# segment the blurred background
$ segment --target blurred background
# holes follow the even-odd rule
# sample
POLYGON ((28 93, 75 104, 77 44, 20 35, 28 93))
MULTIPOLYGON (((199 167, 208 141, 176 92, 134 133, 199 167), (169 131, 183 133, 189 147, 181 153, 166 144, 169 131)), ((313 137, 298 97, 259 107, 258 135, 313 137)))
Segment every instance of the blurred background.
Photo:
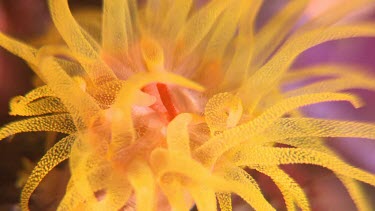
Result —
MULTIPOLYGON (((34 163, 38 161, 45 152, 46 147, 46 139, 56 139, 55 134, 35 133, 22 134, 0 142, 0 210, 18 210, 17 203, 19 203, 20 187, 34 163)), ((51 23, 46 0, 0 0, 0 31, 26 42, 37 38, 46 32, 51 23)), ((344 188, 330 172, 321 168, 309 166, 299 166, 295 167, 285 166, 289 173, 294 175, 299 183, 302 184, 309 197, 313 202, 312 206, 314 210, 355 210, 354 206, 349 200, 344 188)), ((375 38, 357 38, 325 43, 309 50, 299 57, 294 66, 299 67, 320 63, 333 62, 348 64, 358 64, 368 67, 375 74, 375 38)), ((0 126, 17 119, 8 115, 8 104, 10 99, 17 95, 23 95, 33 88, 33 73, 25 62, 0 48, 0 126)), ((367 103, 365 107, 356 110, 344 103, 324 104, 308 107, 305 111, 308 115, 325 118, 356 120, 370 122, 375 122, 375 93, 357 90, 354 92, 363 97, 367 103)), ((36 193, 30 205, 33 210, 54 210, 64 192, 66 182, 69 177, 69 173, 66 169, 66 164, 62 163, 57 169, 50 173, 36 193)), ((336 139, 329 142, 332 147, 343 157, 352 164, 367 170, 375 174, 375 142, 361 140, 357 141, 346 139, 336 139)), ((325 9, 337 3, 343 3, 348 0, 313 0, 300 20, 299 24, 313 17, 317 16, 325 9)), ((286 0, 265 0, 258 18, 258 26, 262 25, 285 4, 286 0)), ((265 191, 265 195, 275 204, 283 203, 280 198, 280 194, 270 182, 268 178, 253 171, 253 173, 265 191)), ((375 20, 375 9, 369 7, 350 15, 347 20, 375 20)), ((88 6, 101 8, 101 0, 69 0, 72 9, 88 6)), ((365 186, 369 196, 375 199, 375 189, 365 186)), ((238 210, 247 210, 248 206, 243 206, 240 200, 235 200, 238 210)))

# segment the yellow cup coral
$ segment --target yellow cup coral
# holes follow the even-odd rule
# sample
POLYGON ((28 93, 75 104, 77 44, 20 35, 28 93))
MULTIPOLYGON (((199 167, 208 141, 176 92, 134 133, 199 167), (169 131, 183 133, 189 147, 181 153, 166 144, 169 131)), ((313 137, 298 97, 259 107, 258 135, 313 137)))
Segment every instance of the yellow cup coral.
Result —
POLYGON ((74 18, 66 0, 49 0, 50 11, 54 24, 65 43, 47 44, 37 49, 0 33, 0 46, 26 60, 45 84, 25 95, 14 98, 10 104, 10 115, 29 116, 29 118, 9 124, 0 129, 0 139, 22 132, 41 131, 53 131, 68 134, 49 150, 36 166, 22 191, 21 208, 27 211, 30 196, 47 173, 62 161, 69 159, 71 177, 64 197, 60 203, 58 210, 118 210, 134 203, 137 210, 169 209, 188 210, 194 202, 199 210, 217 210, 217 200, 222 210, 231 210, 231 194, 236 194, 257 210, 272 210, 276 209, 265 198, 253 177, 243 169, 247 167, 268 175, 281 190, 288 210, 310 210, 309 202, 302 188, 278 166, 284 164, 312 164, 331 169, 344 184, 357 207, 362 210, 370 210, 370 203, 362 193, 359 181, 375 186, 375 175, 347 164, 324 145, 323 137, 351 137, 375 139, 375 124, 310 118, 296 111, 300 107, 321 102, 348 101, 358 108, 363 104, 358 97, 341 91, 353 88, 375 90, 373 76, 358 72, 356 67, 337 65, 321 65, 291 72, 287 71, 298 55, 311 47, 327 41, 362 36, 375 36, 375 23, 365 22, 334 25, 350 8, 363 6, 371 1, 349 1, 328 11, 329 17, 313 19, 290 34, 291 29, 308 2, 304 0, 291 1, 257 32, 255 22, 262 0, 215 0, 198 7, 194 0, 149 0, 140 5, 134 0, 104 0, 102 18, 94 12, 74 18), (281 89, 282 85, 313 76, 331 76, 326 80, 311 84, 285 93, 281 89), (291 146, 281 148, 277 143, 291 146), (165 200, 169 206, 161 207, 165 200))

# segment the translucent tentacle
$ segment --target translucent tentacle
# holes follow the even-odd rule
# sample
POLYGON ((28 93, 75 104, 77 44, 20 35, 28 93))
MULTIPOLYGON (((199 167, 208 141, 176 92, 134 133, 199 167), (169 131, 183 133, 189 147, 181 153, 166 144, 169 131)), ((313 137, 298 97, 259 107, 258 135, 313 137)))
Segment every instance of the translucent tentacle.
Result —
POLYGON ((22 103, 27 104, 31 102, 40 98, 47 97, 51 97, 56 96, 50 87, 49 87, 45 85, 44 86, 38 87, 34 89, 28 93, 23 97, 21 97, 18 101, 20 104, 22 100, 22 103))
POLYGON ((168 9, 171 5, 171 1, 159 0, 149 0, 145 2, 144 20, 145 24, 144 25, 146 26, 150 33, 159 33, 159 26, 158 24, 162 23, 164 19, 166 16, 168 9))
POLYGON ((184 24, 185 23, 192 6, 193 0, 174 0, 171 5, 169 10, 166 15, 166 17, 163 22, 161 27, 165 34, 166 34, 166 38, 173 39, 177 34, 184 24))
POLYGON ((57 211, 74 210, 80 210, 79 207, 86 199, 82 196, 81 195, 77 189, 78 189, 73 180, 71 179, 68 184, 66 192, 62 200, 61 200, 57 209, 57 211))
POLYGON ((360 0, 354 1, 348 0, 346 1, 342 1, 338 2, 329 8, 324 11, 323 13, 307 22, 303 26, 298 29, 298 31, 302 31, 316 27, 320 27, 329 26, 336 23, 342 19, 346 17, 353 11, 358 11, 359 9, 373 6, 374 1, 370 0, 360 0))
POLYGON ((170 150, 180 152, 180 153, 185 155, 190 156, 190 139, 188 129, 188 125, 192 118, 191 114, 184 113, 177 116, 168 124, 167 129, 167 137, 166 137, 169 151, 170 150))
POLYGON ((242 197, 245 201, 258 210, 275 210, 267 201, 262 194, 255 180, 242 169, 238 167, 227 168, 227 170, 223 170, 214 174, 212 174, 199 163, 192 159, 174 152, 169 152, 164 149, 155 149, 151 155, 150 161, 153 169, 159 177, 168 173, 177 173, 185 176, 198 184, 204 184, 212 188, 217 192, 232 192, 242 197), (183 166, 179 165, 184 162, 183 166), (194 172, 190 170, 194 168, 194 172))
POLYGON ((358 210, 364 211, 368 211, 373 210, 373 204, 363 189, 363 188, 359 182, 349 177, 350 176, 337 175, 340 180, 343 184, 347 190, 351 198, 356 206, 358 210))
POLYGON ((127 174, 130 183, 133 187, 135 192, 136 198, 136 209, 140 211, 150 211, 154 210, 155 202, 155 183, 153 173, 150 168, 147 164, 140 161, 136 161, 132 163, 127 174))
POLYGON ((16 39, 11 38, 0 32, 0 46, 12 53, 23 59, 31 64, 36 65, 36 60, 37 50, 32 47, 21 42, 16 40, 16 39))
POLYGON ((225 171, 224 178, 228 180, 232 184, 233 188, 233 192, 237 194, 247 202, 251 206, 256 210, 275 210, 264 197, 260 189, 260 188, 256 182, 246 171, 239 167, 232 166, 223 171, 225 171))
POLYGON ((221 93, 214 96, 207 102, 205 110, 205 118, 206 122, 210 129, 211 134, 214 135, 227 129, 235 127, 241 118, 242 114, 242 106, 241 99, 238 97, 229 93, 221 93))
POLYGON ((172 209, 184 211, 189 211, 190 209, 184 197, 184 193, 183 188, 180 182, 172 176, 166 175, 160 179, 159 185, 166 196, 170 205, 172 209))
POLYGON ((243 14, 248 8, 251 2, 245 0, 241 0, 233 4, 229 5, 229 6, 218 19, 217 23, 207 44, 203 61, 216 60, 221 60, 226 48, 236 32, 237 28, 240 18, 243 14))
POLYGON ((69 158, 72 145, 76 139, 76 135, 70 135, 56 143, 41 159, 33 170, 22 191, 21 196, 21 206, 22 210, 29 210, 28 205, 31 195, 45 176, 56 166, 63 161, 69 158))
POLYGON ((252 1, 248 11, 248 15, 242 16, 239 25, 237 38, 236 49, 232 59, 225 73, 224 81, 222 85, 224 88, 231 88, 231 86, 237 86, 242 83, 244 79, 248 78, 250 64, 253 58, 255 41, 255 20, 259 10, 262 4, 263 0, 255 0, 257 1, 252 1))
POLYGON ((273 53, 293 27, 306 6, 310 2, 307 0, 301 0, 297 1, 291 1, 277 14, 256 34, 255 40, 255 44, 254 48, 255 50, 254 54, 255 54, 253 62, 255 66, 255 69, 264 63, 271 53, 273 53))
POLYGON ((54 58, 50 57, 43 59, 40 64, 40 68, 42 75, 43 79, 61 101, 69 112, 73 119, 77 128, 82 129, 87 128, 92 122, 92 117, 98 115, 101 110, 99 106, 91 96, 83 90, 80 87, 61 67, 54 58))
POLYGON ((183 48, 180 48, 178 53, 183 57, 191 53, 199 44, 211 29, 217 19, 222 12, 229 6, 232 1, 228 0, 229 1, 215 1, 209 2, 206 6, 195 13, 187 22, 183 27, 179 33, 177 39, 177 44, 183 46, 183 48))
POLYGON ((278 167, 274 166, 256 166, 258 167, 253 167, 257 170, 271 177, 271 178, 276 184, 280 189, 280 190, 284 196, 288 210, 295 210, 295 209, 294 200, 302 210, 306 211, 311 210, 310 207, 309 202, 306 195, 301 187, 286 173, 278 167))
POLYGON ((126 204, 130 197, 132 192, 132 188, 127 180, 125 179, 124 178, 123 174, 117 173, 115 169, 112 173, 111 177, 106 185, 105 194, 103 201, 99 201, 95 210, 119 210, 126 204))
POLYGON ((220 208, 221 211, 232 211, 232 202, 231 195, 230 193, 226 193, 220 192, 222 193, 216 193, 216 195, 220 208))
POLYGON ((112 80, 117 78, 112 71, 104 64, 100 58, 100 52, 99 45, 92 40, 90 38, 86 31, 85 33, 74 19, 69 9, 67 0, 49 0, 49 5, 51 13, 52 19, 58 30, 71 50, 76 54, 77 58, 90 76, 93 81, 99 83, 103 80, 112 80))
POLYGON ((316 77, 324 77, 345 78, 349 77, 362 78, 371 78, 375 77, 371 74, 367 73, 367 69, 363 67, 352 65, 329 64, 323 64, 321 65, 315 65, 298 69, 294 69, 285 73, 282 80, 283 83, 291 83, 302 80, 310 79, 316 77))
POLYGON ((206 187, 202 187, 197 185, 193 185, 188 187, 189 190, 194 199, 195 202, 198 209, 199 210, 216 211, 217 209, 215 192, 213 190, 206 187))
POLYGON ((131 41, 132 31, 132 26, 129 8, 128 1, 121 1, 105 0, 103 4, 103 19, 102 42, 103 50, 107 53, 111 53, 115 55, 127 53, 131 41))
POLYGON ((26 132, 30 132, 49 131, 58 132, 68 134, 73 134, 76 130, 74 124, 70 115, 66 114, 57 114, 55 115, 35 117, 10 123, 4 126, 0 130, 0 140, 12 135, 19 133, 26 132))
POLYGON ((74 17, 80 26, 94 39, 96 43, 101 43, 102 39, 102 11, 98 9, 91 9, 93 8, 85 9, 83 8, 78 11, 74 11, 73 14, 74 17))
POLYGON ((324 92, 338 92, 347 90, 352 89, 363 89, 368 90, 375 91, 375 84, 374 84, 372 79, 364 78, 360 78, 350 77, 352 78, 335 79, 327 80, 320 82, 314 83, 297 89, 289 91, 285 93, 284 92, 285 96, 295 96, 303 94, 315 93, 324 92))
POLYGON ((145 36, 141 41, 141 52, 143 59, 146 64, 148 71, 164 71, 164 50, 160 44, 154 39, 150 37, 145 36))
MULTIPOLYGON (((98 165, 101 163, 97 161, 100 160, 102 156, 98 156, 99 153, 94 151, 94 147, 99 147, 97 146, 93 146, 88 140, 88 138, 95 138, 93 137, 87 137, 87 135, 81 135, 77 141, 73 145, 71 150, 71 154, 69 164, 71 175, 70 180, 74 186, 67 186, 67 193, 64 197, 62 201, 59 206, 59 210, 68 209, 66 210, 78 209, 82 206, 82 202, 86 202, 88 205, 95 204, 97 200, 94 194, 94 186, 90 182, 90 176, 94 174, 99 170, 98 165)), ((104 154, 102 151, 100 155, 104 154)))
POLYGON ((259 102, 260 98, 270 91, 274 84, 280 80, 282 76, 298 55, 307 49, 319 44, 332 40, 336 40, 355 37, 375 36, 375 25, 373 24, 364 23, 361 24, 338 26, 327 28, 321 28, 312 30, 302 33, 300 33, 288 39, 288 40, 278 52, 261 68, 244 83, 239 92, 244 100, 244 104, 248 106, 249 111, 253 111, 259 102), (250 98, 246 96, 253 96, 250 98), (257 90, 255 93, 252 91, 257 90))
POLYGON ((348 137, 370 139, 375 139, 375 126, 374 124, 344 121, 330 120, 310 118, 284 118, 276 121, 267 129, 261 134, 269 140, 276 140, 292 138, 305 137, 348 137))
MULTIPOLYGON (((342 175, 338 174, 337 176, 344 185, 356 206, 360 210, 371 210, 371 203, 363 190, 363 188, 359 182, 349 177, 342 175)), ((280 140, 276 142, 281 143, 296 147, 307 149, 312 149, 317 151, 326 153, 335 156, 335 153, 329 148, 325 146, 323 140, 319 138, 313 137, 306 137, 301 138, 292 138, 280 140)))
POLYGON ((43 98, 27 104, 16 102, 19 98, 17 99, 13 99, 10 104, 10 115, 30 116, 34 116, 48 114, 55 113, 53 114, 59 113, 63 113, 67 112, 66 108, 64 106, 58 98, 50 97, 46 97, 48 98, 43 98))
POLYGON ((234 146, 249 139, 251 137, 261 132, 282 116, 291 111, 302 106, 323 102, 336 101, 351 101, 355 107, 360 106, 360 101, 355 96, 346 94, 334 93, 320 93, 318 94, 304 95, 285 99, 275 104, 253 120, 249 122, 225 131, 223 133, 213 137, 196 150, 195 154, 200 158, 202 162, 209 166, 211 166, 222 153, 234 146))
POLYGON ((24 96, 18 96, 13 98, 10 103, 10 115, 31 116, 40 115, 57 112, 57 113, 62 112, 66 112, 66 109, 56 97, 52 90, 47 86, 43 86, 35 89, 30 92, 24 96))
POLYGON ((256 165, 271 166, 285 164, 309 164, 318 165, 329 169, 338 174, 344 175, 351 178, 367 183, 371 185, 375 185, 375 176, 370 173, 354 167, 346 163, 335 156, 325 153, 315 151, 310 149, 288 148, 262 147, 255 147, 251 144, 248 148, 246 145, 242 145, 241 149, 237 149, 228 155, 233 162, 237 165, 242 166, 251 166, 256 165))
POLYGON ((207 180, 211 177, 210 176, 207 170, 197 162, 190 158, 186 156, 181 155, 177 152, 171 152, 165 149, 155 149, 152 153, 150 158, 150 162, 153 169, 156 173, 159 178, 163 178, 163 175, 170 173, 176 173, 184 175, 191 179, 193 181, 197 183, 207 180), (184 162, 184 166, 179 165, 184 162), (189 170, 194 169, 194 172, 189 170))

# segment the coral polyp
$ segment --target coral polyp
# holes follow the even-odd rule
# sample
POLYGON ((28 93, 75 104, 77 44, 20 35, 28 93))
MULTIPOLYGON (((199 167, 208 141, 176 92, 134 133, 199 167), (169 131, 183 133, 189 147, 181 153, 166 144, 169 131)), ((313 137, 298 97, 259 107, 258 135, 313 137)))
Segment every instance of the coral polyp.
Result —
POLYGON ((26 60, 45 85, 36 88, 24 96, 15 97, 10 104, 10 114, 28 117, 23 120, 10 123, 0 129, 0 139, 22 132, 49 131, 63 133, 67 136, 56 143, 43 157, 35 167, 22 191, 21 208, 28 211, 30 197, 48 172, 63 161, 69 159, 70 181, 57 210, 117 210, 133 206, 138 210, 188 210, 195 204, 199 210, 218 210, 232 210, 231 196, 236 194, 256 210, 272 210, 279 209, 267 200, 257 182, 246 169, 253 169, 269 176, 280 190, 288 210, 311 210, 310 202, 302 187, 279 166, 286 164, 311 164, 330 169, 342 182, 358 209, 369 210, 371 205, 362 191, 360 181, 375 186, 375 175, 348 164, 325 145, 325 137, 349 137, 375 140, 375 124, 314 118, 305 116, 298 109, 304 106, 325 102, 347 101, 357 108, 364 104, 355 94, 343 91, 354 88, 375 91, 375 77, 360 71, 360 67, 338 64, 321 64, 296 71, 290 71, 292 64, 299 55, 308 49, 327 41, 358 37, 375 37, 375 23, 365 22, 336 23, 345 16, 348 5, 359 8, 372 1, 348 1, 329 10, 330 17, 314 19, 299 28, 292 29, 309 1, 290 1, 261 28, 256 30, 255 24, 262 0, 220 0, 210 1, 200 6, 194 0, 148 0, 140 4, 135 0, 104 0, 102 12, 94 10, 71 13, 67 0, 49 0, 50 13, 58 33, 53 29, 40 39, 41 47, 28 45, 0 33, 0 46, 26 60), (317 76, 328 78, 286 92, 282 89, 283 85, 317 76))

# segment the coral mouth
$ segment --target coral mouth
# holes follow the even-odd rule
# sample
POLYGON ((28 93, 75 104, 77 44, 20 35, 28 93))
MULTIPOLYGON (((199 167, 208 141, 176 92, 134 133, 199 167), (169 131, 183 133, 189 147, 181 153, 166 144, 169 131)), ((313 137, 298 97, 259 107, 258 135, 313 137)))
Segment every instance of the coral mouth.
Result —
POLYGON ((149 107, 151 108, 158 113, 164 121, 169 122, 172 120, 180 113, 178 109, 174 103, 170 92, 170 89, 166 84, 162 83, 158 83, 154 84, 150 84, 145 87, 141 90, 155 97, 156 98, 156 102, 149 107))

